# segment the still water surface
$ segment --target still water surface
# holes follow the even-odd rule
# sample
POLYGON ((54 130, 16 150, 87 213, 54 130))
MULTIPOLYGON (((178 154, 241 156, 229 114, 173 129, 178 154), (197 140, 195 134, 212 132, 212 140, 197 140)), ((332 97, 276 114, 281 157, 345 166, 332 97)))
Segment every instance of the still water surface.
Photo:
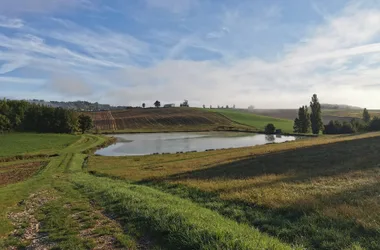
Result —
POLYGON ((117 143, 106 148, 97 151, 96 154, 106 156, 119 156, 142 155, 146 155, 156 153, 170 153, 196 151, 204 151, 210 149, 235 148, 273 143, 279 143, 287 141, 292 141, 298 138, 294 136, 266 135, 262 134, 242 133, 210 132, 201 133, 163 133, 141 134, 124 134, 112 135, 118 139, 117 143))

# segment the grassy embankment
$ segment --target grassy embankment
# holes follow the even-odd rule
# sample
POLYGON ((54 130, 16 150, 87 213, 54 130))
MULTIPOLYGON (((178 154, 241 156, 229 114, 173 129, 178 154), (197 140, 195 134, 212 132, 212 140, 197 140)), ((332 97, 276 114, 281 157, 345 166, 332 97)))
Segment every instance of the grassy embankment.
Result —
POLYGON ((261 231, 290 244, 298 244, 311 249, 380 249, 380 217, 378 212, 380 208, 379 191, 380 133, 369 133, 360 135, 350 135, 322 137, 314 139, 306 139, 282 144, 266 145, 248 148, 223 150, 175 155, 166 155, 126 157, 90 157, 88 169, 97 175, 110 176, 120 179, 124 179, 135 185, 134 189, 140 193, 140 185, 148 186, 190 201, 220 214, 227 218, 256 227, 261 231))
POLYGON ((238 110, 228 109, 207 109, 207 111, 214 112, 221 114, 236 123, 249 126, 254 128, 259 131, 264 131, 265 127, 268 123, 273 123, 277 129, 281 129, 284 133, 293 133, 293 120, 281 119, 267 116, 263 116, 250 113, 238 110))
MULTIPOLYGON (((95 247, 101 249, 108 247, 133 249, 142 248, 159 248, 170 249, 174 247, 184 249, 209 249, 218 246, 223 249, 255 249, 259 247, 265 249, 291 249, 290 245, 279 242, 276 238, 270 237, 249 226, 224 217, 191 201, 152 188, 95 176, 82 172, 82 166, 87 156, 79 152, 88 152, 93 148, 103 144, 107 139, 100 136, 82 135, 73 143, 62 149, 57 151, 58 156, 49 158, 48 164, 39 170, 35 175, 24 181, 0 187, 0 244, 2 248, 13 246, 21 248, 28 246, 32 248, 91 249, 95 247), (109 219, 104 213, 111 217, 119 221, 109 219)), ((2 166, 15 164, 15 162, 2 163, 2 166)), ((20 160, 19 163, 32 160, 20 160)))

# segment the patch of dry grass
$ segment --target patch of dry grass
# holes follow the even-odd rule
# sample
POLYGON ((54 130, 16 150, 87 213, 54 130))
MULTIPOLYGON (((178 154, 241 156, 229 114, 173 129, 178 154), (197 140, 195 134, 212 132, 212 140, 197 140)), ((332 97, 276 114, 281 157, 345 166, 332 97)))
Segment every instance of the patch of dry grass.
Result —
MULTIPOLYGON (((216 195, 216 202, 224 202, 224 209, 219 205, 213 208, 230 217, 237 218, 248 218, 246 205, 238 207, 235 212, 227 211, 228 206, 234 206, 240 202, 247 204, 251 212, 255 212, 258 218, 251 218, 253 224, 272 234, 280 234, 281 239, 292 241, 296 240, 311 248, 337 249, 359 243, 369 249, 378 249, 380 243, 373 242, 373 237, 379 237, 380 219, 380 156, 380 133, 366 133, 368 134, 341 136, 325 136, 313 139, 306 139, 280 144, 275 144, 244 148, 185 154, 126 157, 90 157, 89 170, 99 174, 115 176, 136 182, 151 185, 199 201, 191 192, 216 195), (283 213, 298 217, 290 219, 283 213), (265 216, 278 218, 273 221, 265 216), (334 241, 330 238, 334 234, 334 241), (307 234, 309 229, 311 236, 307 234)), ((200 201, 205 206, 212 207, 211 201, 200 201)))

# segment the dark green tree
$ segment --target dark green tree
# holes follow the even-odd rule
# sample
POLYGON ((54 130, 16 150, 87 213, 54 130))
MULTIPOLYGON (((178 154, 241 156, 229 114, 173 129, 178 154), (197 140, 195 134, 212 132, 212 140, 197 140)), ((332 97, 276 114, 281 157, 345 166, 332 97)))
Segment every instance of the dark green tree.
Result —
POLYGON ((145 108, 146 104, 144 103, 142 103, 142 107, 145 108))
POLYGON ((365 108, 364 108, 362 116, 362 118, 365 123, 369 123, 371 119, 371 117, 367 109, 365 108))
POLYGON ((156 100, 156 102, 154 104, 155 107, 158 108, 161 106, 161 105, 160 101, 156 100))
POLYGON ((308 111, 308 107, 307 106, 303 106, 299 108, 298 114, 298 118, 295 119, 293 128, 295 133, 309 133, 310 131, 311 122, 310 119, 310 115, 308 111))
POLYGON ((79 128, 82 133, 84 133, 92 129, 93 127, 93 122, 91 117, 87 115, 83 114, 81 114, 80 116, 79 114, 78 120, 79 128))
POLYGON ((369 123, 368 128, 369 131, 380 131, 380 118, 375 116, 369 123))
POLYGON ((275 126, 273 125, 275 124, 270 123, 266 125, 265 128, 265 134, 274 134, 276 130, 275 126))
POLYGON ((321 106, 319 102, 318 98, 316 94, 315 93, 312 97, 310 104, 311 112, 310 118, 311 122, 312 132, 314 134, 319 134, 319 133, 323 128, 323 124, 321 116, 321 106))
POLYGON ((10 128, 10 122, 8 118, 4 115, 0 114, 0 132, 2 133, 9 130, 10 128))

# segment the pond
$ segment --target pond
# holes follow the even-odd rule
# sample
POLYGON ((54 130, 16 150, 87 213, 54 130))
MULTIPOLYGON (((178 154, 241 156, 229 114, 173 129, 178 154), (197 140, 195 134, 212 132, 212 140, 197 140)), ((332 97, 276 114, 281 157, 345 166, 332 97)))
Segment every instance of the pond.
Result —
POLYGON ((212 149, 234 148, 243 147, 266 144, 269 143, 280 143, 295 140, 299 138, 294 136, 270 135, 246 133, 215 132, 203 132, 199 133, 167 133, 133 134, 123 134, 111 135, 117 138, 117 143, 103 149, 98 150, 96 154, 104 156, 122 156, 143 155, 147 155, 155 153, 171 153, 197 151, 204 151, 212 149))

